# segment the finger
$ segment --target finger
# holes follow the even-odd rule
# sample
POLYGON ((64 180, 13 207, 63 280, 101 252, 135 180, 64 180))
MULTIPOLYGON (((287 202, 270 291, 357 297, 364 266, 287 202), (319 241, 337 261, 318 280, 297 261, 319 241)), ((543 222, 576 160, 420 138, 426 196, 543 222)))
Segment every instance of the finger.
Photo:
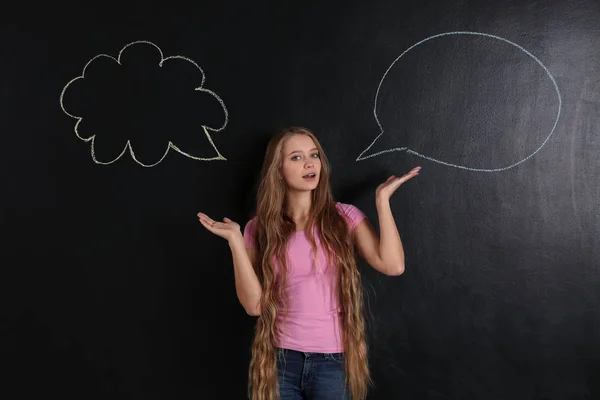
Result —
POLYGON ((202 216, 200 219, 200 221, 207 225, 212 227, 214 226, 216 221, 215 221, 210 218, 206 216, 202 216))
POLYGON ((232 220, 226 217, 225 218, 224 216, 223 221, 227 223, 232 222, 232 220))
POLYGON ((419 172, 421 168, 422 167, 416 167, 412 169, 403 176, 414 174, 419 172))
POLYGON ((410 173, 405 175, 399 180, 400 184, 406 183, 405 182, 414 177, 419 174, 417 173, 410 173))
POLYGON ((398 182, 402 183, 411 178, 417 174, 417 172, 411 172, 404 174, 402 177, 398 178, 398 182))
POLYGON ((212 224, 202 219, 200 221, 203 226, 208 230, 213 233, 213 228, 212 224))
POLYGON ((386 179, 386 181, 379 185, 380 188, 384 187, 390 184, 397 177, 394 175, 392 175, 386 179))
POLYGON ((417 175, 421 168, 420 166, 419 166, 412 169, 401 177, 395 177, 394 175, 390 176, 386 182, 384 183, 388 183, 392 180, 396 179, 397 180, 393 183, 400 185, 408 180, 413 177, 417 175))
POLYGON ((207 216, 203 214, 198 216, 200 217, 199 218, 201 222, 205 222, 210 223, 212 222, 212 219, 207 216))
POLYGON ((219 231, 223 232, 223 228, 227 228, 223 224, 223 223, 216 221, 213 220, 209 221, 204 221, 202 222, 205 227, 212 233, 217 234, 219 234, 219 231))
POLYGON ((398 179, 395 183, 396 188, 403 184, 407 179, 407 176, 405 175, 403 176, 398 178, 398 179))
POLYGON ((210 217, 207 217, 209 216, 201 212, 198 212, 197 215, 200 219, 210 220, 210 217))

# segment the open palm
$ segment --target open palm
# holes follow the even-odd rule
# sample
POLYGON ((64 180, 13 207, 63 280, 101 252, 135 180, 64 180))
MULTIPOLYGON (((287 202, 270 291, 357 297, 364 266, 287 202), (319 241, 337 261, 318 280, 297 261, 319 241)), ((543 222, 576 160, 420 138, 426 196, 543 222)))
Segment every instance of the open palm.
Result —
POLYGON ((208 230, 212 233, 225 239, 229 241, 237 234, 241 233, 239 224, 235 222, 228 218, 224 218, 222 222, 216 221, 211 218, 203 213, 199 212, 197 215, 202 225, 208 230))
POLYGON ((389 200, 389 199, 398 188, 404 183, 410 179, 418 175, 421 167, 416 167, 404 175, 400 177, 396 177, 395 175, 390 176, 386 181, 378 186, 376 190, 376 194, 377 198, 389 200))

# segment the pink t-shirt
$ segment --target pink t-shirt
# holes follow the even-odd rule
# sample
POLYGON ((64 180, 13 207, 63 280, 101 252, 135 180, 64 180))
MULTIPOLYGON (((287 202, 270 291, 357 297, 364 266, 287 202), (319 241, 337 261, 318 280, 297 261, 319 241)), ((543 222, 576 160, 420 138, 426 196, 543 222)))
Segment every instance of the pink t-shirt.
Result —
MULTIPOLYGON (((340 329, 340 309, 335 295, 337 286, 332 274, 326 273, 331 266, 327 264, 326 254, 320 244, 319 237, 315 234, 318 265, 315 265, 312 250, 304 231, 295 231, 288 240, 288 277, 285 290, 288 300, 288 314, 284 324, 282 312, 279 317, 278 324, 279 330, 278 347, 305 352, 313 352, 328 353, 343 352, 343 346, 340 329)), ((346 221, 351 233, 366 216, 358 208, 352 205, 337 202, 336 207, 338 211, 346 221)), ((251 248, 255 247, 254 239, 255 217, 246 224, 244 231, 244 238, 246 247, 251 248)))

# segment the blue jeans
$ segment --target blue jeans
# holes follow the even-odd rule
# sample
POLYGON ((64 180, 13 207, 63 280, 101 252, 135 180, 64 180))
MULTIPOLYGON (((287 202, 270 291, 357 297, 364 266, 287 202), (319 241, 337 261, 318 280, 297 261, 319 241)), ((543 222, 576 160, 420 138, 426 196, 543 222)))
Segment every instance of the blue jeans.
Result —
POLYGON ((325 353, 303 352, 278 348, 277 353, 277 370, 281 400, 350 400, 349 390, 345 382, 345 374, 343 353, 325 353))

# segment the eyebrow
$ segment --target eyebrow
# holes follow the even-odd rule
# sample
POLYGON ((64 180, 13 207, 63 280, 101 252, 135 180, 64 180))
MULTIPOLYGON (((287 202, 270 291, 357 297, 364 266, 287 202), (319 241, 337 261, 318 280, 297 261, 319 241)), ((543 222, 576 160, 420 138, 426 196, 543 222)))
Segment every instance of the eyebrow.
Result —
MULTIPOLYGON (((291 152, 288 155, 288 156, 293 154, 296 153, 303 152, 300 150, 295 150, 291 152)), ((311 152, 319 149, 315 148, 317 147, 310 149, 309 152, 311 152)))

